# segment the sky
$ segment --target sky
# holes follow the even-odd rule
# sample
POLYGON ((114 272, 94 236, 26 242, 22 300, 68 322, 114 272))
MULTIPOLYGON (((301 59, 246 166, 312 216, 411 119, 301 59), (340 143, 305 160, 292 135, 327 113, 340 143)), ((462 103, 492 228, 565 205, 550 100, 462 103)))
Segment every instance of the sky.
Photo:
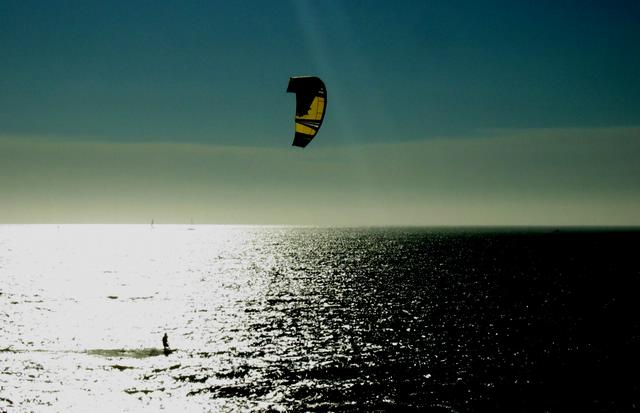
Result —
POLYGON ((639 1, 322 1, 189 1, 4 1, 0 10, 0 223, 149 223, 274 224, 313 225, 640 225, 640 24, 639 1), (291 147, 295 96, 285 93, 289 76, 316 75, 324 80, 328 93, 327 115, 319 134, 306 149, 291 147))

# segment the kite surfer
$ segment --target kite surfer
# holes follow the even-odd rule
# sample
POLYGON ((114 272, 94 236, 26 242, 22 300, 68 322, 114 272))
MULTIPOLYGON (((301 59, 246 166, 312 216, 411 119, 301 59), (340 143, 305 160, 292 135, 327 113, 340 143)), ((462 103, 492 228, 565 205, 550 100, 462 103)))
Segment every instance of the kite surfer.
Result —
POLYGON ((165 355, 167 355, 172 352, 169 346, 168 340, 168 336, 165 331, 163 338, 162 339, 162 340, 164 352, 165 355))

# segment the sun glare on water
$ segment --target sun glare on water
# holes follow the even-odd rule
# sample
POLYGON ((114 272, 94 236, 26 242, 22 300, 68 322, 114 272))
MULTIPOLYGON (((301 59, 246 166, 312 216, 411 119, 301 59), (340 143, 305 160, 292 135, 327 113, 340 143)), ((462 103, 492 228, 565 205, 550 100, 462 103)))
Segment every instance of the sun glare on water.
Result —
MULTIPOLYGON (((243 331, 244 303, 259 291, 259 286, 249 282, 253 270, 245 267, 246 244, 251 240, 250 227, 204 226, 95 225, 0 226, 0 248, 3 252, 0 266, 3 282, 2 308, 5 320, 0 347, 12 350, 1 354, 17 373, 9 385, 16 392, 39 392, 44 402, 67 408, 96 405, 107 401, 112 411, 120 410, 116 403, 121 402, 124 410, 133 398, 127 394, 139 391, 133 373, 138 367, 161 371, 169 367, 188 363, 187 357, 195 352, 215 352, 230 348, 240 351, 246 345, 244 336, 233 332, 243 331), (34 382, 19 373, 24 367, 46 372, 45 378, 34 382), (163 358, 161 338, 166 331, 170 346, 178 352, 163 358), (112 369, 121 372, 114 377, 112 369)), ((154 402, 167 404, 169 400, 155 397, 154 402)))

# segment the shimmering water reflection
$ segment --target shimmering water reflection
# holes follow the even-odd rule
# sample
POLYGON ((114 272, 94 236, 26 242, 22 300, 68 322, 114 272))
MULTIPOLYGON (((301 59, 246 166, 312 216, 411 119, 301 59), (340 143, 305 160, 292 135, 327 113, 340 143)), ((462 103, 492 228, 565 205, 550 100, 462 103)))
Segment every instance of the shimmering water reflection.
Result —
POLYGON ((629 245, 637 245, 638 233, 569 233, 395 229, 336 229, 265 227, 195 226, 0 226, 0 378, 0 408, 21 411, 159 411, 291 411, 476 411, 487 408, 505 411, 560 409, 570 406, 628 407, 637 402, 638 380, 597 377, 638 362, 631 350, 638 342, 637 304, 627 292, 637 288, 639 271, 629 245), (165 357, 160 339, 166 331, 174 352, 165 357), (588 382, 583 376, 585 369, 596 377, 588 382), (557 391, 566 379, 570 384, 557 391))

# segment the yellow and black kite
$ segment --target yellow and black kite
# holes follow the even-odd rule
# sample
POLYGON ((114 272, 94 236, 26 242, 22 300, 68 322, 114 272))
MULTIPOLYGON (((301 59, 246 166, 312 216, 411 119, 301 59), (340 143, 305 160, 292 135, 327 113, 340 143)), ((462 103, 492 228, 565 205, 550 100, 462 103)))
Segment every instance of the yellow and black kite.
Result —
POLYGON ((320 78, 312 76, 305 76, 301 77, 291 77, 288 85, 287 92, 296 93, 295 135, 292 146, 304 147, 316 136, 322 124, 326 110, 327 102, 327 93, 325 85, 320 78))

